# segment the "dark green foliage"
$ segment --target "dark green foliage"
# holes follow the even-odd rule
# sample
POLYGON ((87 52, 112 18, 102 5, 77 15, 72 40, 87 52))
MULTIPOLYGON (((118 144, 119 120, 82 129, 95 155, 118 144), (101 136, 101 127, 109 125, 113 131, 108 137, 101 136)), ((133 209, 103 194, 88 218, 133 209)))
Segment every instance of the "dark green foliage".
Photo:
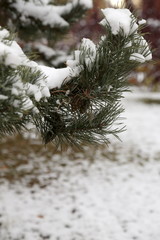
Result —
POLYGON ((18 73, 17 70, 15 70, 2 64, 0 66, 0 94, 7 97, 6 99, 1 99, 0 104, 0 137, 4 137, 6 135, 10 135, 14 133, 18 132, 25 128, 25 124, 30 120, 29 113, 28 111, 24 112, 23 107, 24 103, 25 105, 25 100, 24 100, 22 95, 13 95, 12 92, 12 84, 16 82, 15 76, 19 74, 18 73))

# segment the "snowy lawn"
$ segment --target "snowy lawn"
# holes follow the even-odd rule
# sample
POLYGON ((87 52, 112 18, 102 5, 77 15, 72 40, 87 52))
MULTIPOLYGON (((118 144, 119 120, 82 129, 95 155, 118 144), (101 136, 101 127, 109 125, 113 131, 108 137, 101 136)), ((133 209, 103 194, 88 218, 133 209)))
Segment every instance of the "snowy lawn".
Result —
POLYGON ((160 98, 157 94, 137 93, 127 94, 127 99, 124 103, 127 111, 122 115, 126 117, 125 123, 127 127, 127 131, 121 134, 122 143, 114 139, 109 147, 86 147, 84 152, 78 152, 74 153, 70 150, 61 154, 53 152, 43 148, 36 140, 27 147, 27 141, 17 143, 12 140, 10 144, 6 143, 1 143, 0 180, 0 240, 42 240, 46 239, 53 240, 160 240, 160 119, 160 104, 157 104, 160 98), (150 99, 151 104, 146 103, 150 99), (21 160, 22 164, 16 163, 21 160))

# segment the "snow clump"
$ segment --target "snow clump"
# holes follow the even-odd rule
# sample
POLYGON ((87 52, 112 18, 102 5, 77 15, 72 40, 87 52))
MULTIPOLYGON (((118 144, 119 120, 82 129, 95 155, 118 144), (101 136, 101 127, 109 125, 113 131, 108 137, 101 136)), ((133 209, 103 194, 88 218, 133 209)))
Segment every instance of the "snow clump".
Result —
POLYGON ((83 38, 79 49, 81 50, 75 50, 74 55, 75 59, 73 60, 68 60, 67 62, 67 66, 69 66, 72 70, 71 75, 74 76, 78 76, 80 72, 84 69, 83 65, 87 65, 86 66, 90 72, 92 68, 92 66, 96 58, 96 50, 97 52, 96 45, 91 40, 87 38, 83 38))
POLYGON ((122 9, 106 8, 107 9, 102 9, 102 13, 103 13, 105 17, 100 23, 101 24, 104 26, 109 25, 111 28, 112 34, 115 35, 116 35, 121 31, 123 32, 124 36, 128 36, 135 32, 138 28, 138 23, 137 25, 136 20, 135 18, 130 11, 131 10, 126 9, 122 9))

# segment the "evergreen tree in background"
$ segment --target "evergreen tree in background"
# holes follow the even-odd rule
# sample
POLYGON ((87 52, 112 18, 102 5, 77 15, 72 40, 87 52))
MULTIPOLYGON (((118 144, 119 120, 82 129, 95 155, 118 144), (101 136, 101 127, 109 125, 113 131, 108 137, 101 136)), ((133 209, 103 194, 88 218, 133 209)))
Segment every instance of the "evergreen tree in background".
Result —
POLYGON ((83 38, 78 50, 75 50, 72 58, 60 50, 56 50, 56 45, 62 38, 63 34, 68 31, 72 23, 78 20, 84 14, 86 10, 92 7, 92 0, 74 0, 71 2, 62 1, 36 0, 0 0, 0 7, 1 23, 0 35, 0 136, 3 137, 27 128, 27 123, 33 123, 41 134, 44 144, 52 141, 59 145, 65 143, 78 146, 82 143, 100 143, 104 142, 108 143, 108 135, 112 134, 116 135, 124 128, 116 123, 123 109, 120 102, 123 92, 127 90, 126 78, 131 71, 140 64, 145 62, 151 60, 151 54, 149 46, 141 33, 142 26, 145 22, 144 20, 138 21, 131 13, 128 9, 106 9, 102 10, 103 18, 100 23, 106 32, 103 36, 99 36, 99 41, 95 44, 91 39, 83 38), (33 61, 32 55, 33 51, 40 51, 38 62, 33 61))

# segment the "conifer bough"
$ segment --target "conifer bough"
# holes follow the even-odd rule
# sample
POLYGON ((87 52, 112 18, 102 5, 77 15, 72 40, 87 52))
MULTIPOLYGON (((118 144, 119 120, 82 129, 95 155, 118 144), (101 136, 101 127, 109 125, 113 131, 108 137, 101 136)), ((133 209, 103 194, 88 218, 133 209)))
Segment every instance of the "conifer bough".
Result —
POLYGON ((131 13, 128 9, 116 9, 108 8, 102 10, 104 17, 100 24, 102 24, 106 30, 106 34, 102 36, 97 44, 93 43, 90 39, 83 38, 79 48, 74 53, 73 60, 68 60, 65 68, 57 69, 41 65, 31 60, 27 57, 8 31, 4 28, 0 28, 0 130, 0 136, 3 137, 9 134, 21 131, 26 128, 26 124, 30 122, 34 124, 40 133, 44 142, 47 143, 52 141, 59 145, 65 143, 78 146, 82 143, 108 143, 108 138, 109 134, 117 135, 123 128, 121 125, 116 124, 123 109, 121 105, 122 93, 128 89, 126 78, 131 71, 140 64, 145 62, 151 60, 152 56, 149 46, 141 33, 144 20, 138 21, 131 13))

